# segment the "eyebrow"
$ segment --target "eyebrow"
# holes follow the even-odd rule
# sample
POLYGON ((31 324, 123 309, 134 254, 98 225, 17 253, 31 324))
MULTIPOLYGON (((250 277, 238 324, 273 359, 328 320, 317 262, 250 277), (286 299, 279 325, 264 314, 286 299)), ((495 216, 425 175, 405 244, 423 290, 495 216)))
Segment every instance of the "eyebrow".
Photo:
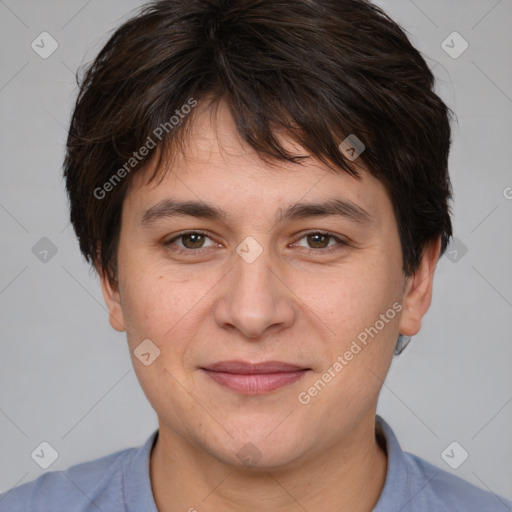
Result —
MULTIPOLYGON (((351 201, 346 199, 332 199, 324 202, 306 203, 297 203, 287 208, 284 212, 280 208, 278 216, 279 220, 297 220, 311 217, 340 216, 360 224, 368 224, 372 218, 369 212, 351 201)), ((160 220, 177 216, 188 216, 203 219, 226 221, 230 216, 225 210, 201 201, 180 201, 167 198, 157 203, 146 210, 141 219, 142 227, 148 227, 160 220)))
POLYGON ((319 203, 298 203, 288 208, 282 215, 282 219, 289 220, 294 220, 309 217, 340 216, 348 219, 360 224, 365 224, 370 222, 372 218, 369 212, 364 209, 360 206, 349 200, 345 199, 332 199, 319 203))

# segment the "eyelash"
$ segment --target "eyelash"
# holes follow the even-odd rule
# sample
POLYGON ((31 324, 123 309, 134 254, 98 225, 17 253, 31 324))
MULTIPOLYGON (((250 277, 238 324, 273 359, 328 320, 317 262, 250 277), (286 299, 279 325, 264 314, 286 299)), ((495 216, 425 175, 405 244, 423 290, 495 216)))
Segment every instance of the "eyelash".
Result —
MULTIPOLYGON (((339 250, 343 247, 349 245, 349 244, 332 233, 325 231, 311 231, 303 234, 298 240, 299 241, 310 235, 317 235, 326 236, 335 240, 337 244, 330 247, 322 248, 311 248, 303 247, 308 253, 318 255, 319 251, 323 253, 331 254, 339 250)), ((186 231, 179 234, 164 243, 164 246, 169 247, 173 245, 175 241, 187 235, 194 234, 201 235, 212 239, 207 233, 199 230, 195 230, 191 231, 186 231)), ((208 251, 211 247, 192 249, 174 246, 172 250, 178 254, 191 253, 201 254, 205 251, 208 251)))

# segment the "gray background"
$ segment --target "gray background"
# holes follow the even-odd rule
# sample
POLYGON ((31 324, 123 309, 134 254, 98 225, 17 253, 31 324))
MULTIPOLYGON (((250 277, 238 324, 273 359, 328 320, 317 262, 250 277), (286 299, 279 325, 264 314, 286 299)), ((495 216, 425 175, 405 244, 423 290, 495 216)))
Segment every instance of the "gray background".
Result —
MULTIPOLYGON (((108 31, 118 26, 140 2, 132 0, 70 0, 64 1, 0 0, 0 38, 2 61, 0 69, 1 154, 0 191, 0 343, 0 491, 31 480, 44 472, 30 456, 41 441, 48 441, 59 453, 49 472, 142 443, 157 426, 157 418, 135 379, 124 336, 110 327, 98 280, 81 257, 68 215, 61 169, 67 127, 76 90, 74 74, 80 64, 90 61, 106 41, 108 31), (51 56, 43 60, 30 46, 42 31, 48 31, 60 46, 51 56), (44 236, 56 246, 56 254, 41 262, 31 249, 44 236)), ((455 193, 454 226, 458 242, 441 261, 436 273, 433 303, 422 329, 402 355, 395 360, 382 392, 378 411, 394 427, 403 448, 486 489, 512 499, 512 271, 512 171, 512 75, 511 0, 383 0, 378 3, 405 28, 438 77, 438 92, 459 117, 453 126, 451 173, 455 193), (457 441, 470 455, 457 470, 450 469, 440 454, 452 441, 457 441), (467 50, 455 60, 440 45, 455 30, 470 44, 467 50)), ((460 40, 447 40, 453 51, 461 49, 460 40)))

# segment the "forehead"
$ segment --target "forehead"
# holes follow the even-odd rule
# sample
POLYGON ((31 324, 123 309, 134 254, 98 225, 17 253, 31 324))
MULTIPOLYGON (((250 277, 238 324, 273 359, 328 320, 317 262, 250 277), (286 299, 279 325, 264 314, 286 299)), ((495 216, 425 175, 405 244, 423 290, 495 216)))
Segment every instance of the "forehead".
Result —
POLYGON ((359 180, 343 170, 335 172, 306 151, 296 142, 284 136, 278 136, 284 148, 295 156, 301 155, 307 157, 299 164, 278 160, 266 161, 261 158, 257 151, 242 140, 227 106, 221 102, 215 110, 198 106, 183 146, 179 151, 164 153, 157 169, 159 152, 146 167, 133 176, 124 207, 139 214, 149 206, 168 196, 191 199, 222 205, 227 208, 250 210, 256 206, 261 210, 263 205, 273 205, 279 208, 286 204, 309 200, 345 198, 371 213, 376 213, 377 206, 390 207, 389 197, 383 185, 369 173, 361 162, 351 162, 361 175, 359 180), (149 180, 158 171, 156 179, 149 180))

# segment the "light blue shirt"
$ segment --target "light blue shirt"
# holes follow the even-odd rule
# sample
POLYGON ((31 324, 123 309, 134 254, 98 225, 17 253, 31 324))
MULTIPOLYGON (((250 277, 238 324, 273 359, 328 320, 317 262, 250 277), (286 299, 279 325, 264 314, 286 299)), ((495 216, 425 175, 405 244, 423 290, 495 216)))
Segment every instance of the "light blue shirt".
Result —
MULTIPOLYGON (((0 512, 158 512, 152 493, 149 469, 150 453, 159 433, 156 429, 141 447, 127 449, 90 461, 75 465, 64 471, 50 471, 27 483, 18 486, 0 495, 0 512)), ((388 466, 384 488, 373 512, 512 512, 512 502, 475 486, 458 477, 436 467, 421 458, 402 451, 396 437, 391 428, 381 417, 377 416, 377 421, 382 427, 388 455, 388 466)))

